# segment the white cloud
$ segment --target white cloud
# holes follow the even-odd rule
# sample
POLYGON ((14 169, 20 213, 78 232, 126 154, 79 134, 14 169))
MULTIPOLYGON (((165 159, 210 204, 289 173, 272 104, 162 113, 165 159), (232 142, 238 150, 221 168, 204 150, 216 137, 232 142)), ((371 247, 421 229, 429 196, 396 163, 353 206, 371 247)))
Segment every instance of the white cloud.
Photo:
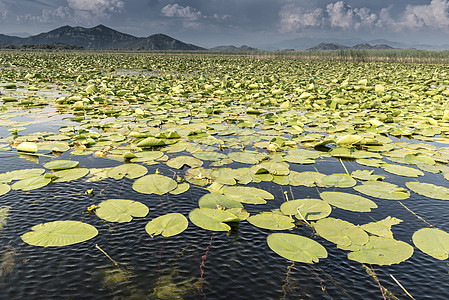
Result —
POLYGON ((354 16, 354 11, 342 1, 339 1, 335 3, 331 3, 326 6, 326 11, 328 15, 328 19, 330 23, 330 26, 335 28, 339 27, 343 29, 353 28, 354 16))
POLYGON ((1 1, 0 2, 0 18, 2 19, 6 19, 7 15, 8 17, 9 12, 7 8, 7 5, 1 1))
POLYGON ((287 4, 282 7, 279 13, 280 21, 280 32, 293 32, 303 28, 312 27, 321 27, 323 20, 323 10, 319 8, 313 9, 308 9, 301 7, 297 7, 293 4, 287 4))
POLYGON ((93 16, 102 17, 108 16, 112 13, 118 13, 122 11, 125 5, 123 1, 115 0, 67 0, 68 6, 75 11, 82 11, 87 12, 93 16))
POLYGON ((418 28, 427 27, 439 29, 448 29, 449 23, 449 17, 448 13, 449 7, 449 1, 443 0, 432 0, 430 4, 426 5, 408 5, 404 13, 400 22, 403 27, 414 28, 418 28))
POLYGON ((176 3, 172 5, 170 4, 169 4, 162 8, 161 11, 162 15, 168 17, 176 17, 191 20, 189 21, 194 21, 201 17, 201 12, 189 6, 183 7, 176 3))

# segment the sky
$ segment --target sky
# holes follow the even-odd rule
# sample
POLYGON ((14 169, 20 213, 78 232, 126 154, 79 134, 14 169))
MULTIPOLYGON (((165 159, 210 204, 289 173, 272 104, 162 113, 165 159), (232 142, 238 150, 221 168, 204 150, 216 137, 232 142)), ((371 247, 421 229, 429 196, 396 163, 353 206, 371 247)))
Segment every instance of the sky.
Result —
POLYGON ((0 0, 0 33, 22 35, 27 33, 32 35, 48 31, 65 25, 91 27, 102 24, 122 32, 142 37, 158 33, 163 33, 186 42, 209 48, 220 45, 247 45, 260 48, 280 48, 295 44, 287 42, 305 38, 339 39, 346 40, 361 39, 367 41, 379 39, 394 41, 435 45, 449 44, 449 0, 368 0, 355 1, 349 0, 331 1, 309 0, 122 0, 0 0))

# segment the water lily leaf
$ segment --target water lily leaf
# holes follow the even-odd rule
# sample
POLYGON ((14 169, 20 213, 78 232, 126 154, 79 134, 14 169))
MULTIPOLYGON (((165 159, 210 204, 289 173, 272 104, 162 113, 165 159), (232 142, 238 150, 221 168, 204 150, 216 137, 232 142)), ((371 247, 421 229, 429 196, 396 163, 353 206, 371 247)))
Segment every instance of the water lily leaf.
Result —
POLYGON ((162 195, 169 192, 174 190, 177 186, 177 182, 168 177, 162 175, 156 174, 150 174, 137 179, 133 184, 132 187, 135 191, 142 193, 149 194, 155 194, 162 195))
POLYGON ((420 164, 424 164, 432 166, 436 164, 435 160, 432 158, 427 156, 411 154, 408 154, 404 156, 404 161, 410 164, 416 164, 416 165, 420 164))
POLYGON ((327 187, 325 186, 327 185, 322 182, 322 178, 326 176, 327 175, 317 172, 299 172, 291 171, 289 175, 289 181, 292 186, 300 186, 300 185, 308 187, 316 187, 314 186, 323 187, 327 187))
POLYGON ((386 178, 383 176, 377 175, 373 175, 373 170, 356 170, 352 172, 351 173, 351 177, 355 178, 355 179, 367 181, 374 180, 382 180, 386 178))
POLYGON ((158 147, 165 146, 166 144, 164 140, 158 138, 152 137, 148 137, 144 139, 137 143, 137 147, 143 148, 158 147))
POLYGON ((52 181, 56 183, 61 182, 66 182, 74 180, 81 178, 85 176, 89 173, 89 169, 85 168, 78 168, 74 169, 71 169, 58 171, 53 174, 57 177, 52 181))
POLYGON ((100 181, 104 179, 108 178, 107 173, 111 168, 90 168, 89 171, 89 178, 84 181, 89 182, 91 182, 100 181))
POLYGON ((228 208, 230 209, 226 209, 226 211, 231 213, 238 217, 240 221, 246 220, 248 219, 250 215, 247 211, 242 208, 228 208))
POLYGON ((16 147, 17 151, 27 152, 32 153, 37 153, 38 149, 37 144, 32 142, 22 142, 16 147))
POLYGON ((224 185, 234 185, 236 184, 236 180, 234 178, 234 173, 232 169, 228 168, 220 168, 220 169, 212 171, 211 176, 213 180, 224 185))
POLYGON ((340 219, 330 218, 325 218, 313 223, 313 226, 319 235, 325 239, 340 246, 345 247, 350 246, 354 244, 359 245, 363 245, 367 243, 369 239, 368 234, 364 230, 357 226, 349 222, 340 219))
POLYGON ((378 236, 393 239, 393 234, 391 231, 391 226, 399 224, 403 221, 399 219, 394 217, 388 216, 388 217, 382 220, 375 222, 368 223, 360 226, 361 228, 370 233, 378 236))
POLYGON ((148 172, 147 168, 141 165, 132 163, 133 164, 125 164, 117 166, 112 168, 107 171, 107 176, 114 179, 118 180, 123 178, 124 177, 131 179, 133 179, 138 178, 143 176, 148 172))
POLYGON ((228 231, 232 228, 226 223, 231 222, 238 222, 239 218, 230 212, 218 209, 204 208, 196 208, 189 213, 189 220, 197 226, 207 230, 216 231, 228 231))
POLYGON ((331 214, 332 209, 330 205, 326 202, 322 200, 318 199, 296 199, 298 200, 293 200, 283 203, 280 208, 281 212, 286 215, 295 215, 296 218, 300 220, 306 219, 307 220, 318 220, 326 217, 331 214))
POLYGON ((382 167, 384 170, 390 173, 402 176, 410 177, 414 177, 423 176, 424 174, 422 171, 409 167, 392 164, 383 164, 382 167))
POLYGON ((8 185, 6 184, 0 184, 0 196, 5 194, 8 193, 11 189, 12 188, 8 185))
POLYGON ((95 212, 98 217, 104 220, 111 222, 117 222, 122 223, 131 221, 133 217, 144 217, 148 214, 149 210, 147 206, 141 203, 132 200, 118 199, 109 199, 100 203, 97 208, 95 212))
POLYGON ((201 152, 196 152, 191 154, 196 158, 201 160, 212 161, 219 161, 219 160, 227 158, 227 155, 224 154, 219 152, 214 152, 205 151, 201 152))
POLYGON ((199 167, 203 166, 203 162, 199 159, 189 156, 178 156, 167 161, 166 163, 168 167, 179 169, 186 165, 192 168, 199 167))
POLYGON ((270 193, 264 190, 252 187, 242 187, 224 186, 220 191, 226 196, 231 199, 242 203, 255 204, 265 204, 267 200, 271 200, 275 197, 270 193))
POLYGON ((368 181, 361 185, 355 186, 354 189, 359 192, 370 196, 383 199, 394 200, 403 200, 409 198, 410 192, 407 190, 391 183, 380 181, 368 181))
POLYGON ((136 157, 131 158, 130 161, 134 163, 137 162, 144 162, 153 161, 162 158, 164 154, 162 151, 141 151, 143 152, 139 152, 133 153, 136 157))
POLYGON ((311 263, 318 263, 320 258, 327 258, 327 252, 325 248, 314 240, 301 236, 293 234, 283 233, 272 233, 267 238, 267 243, 270 249, 279 255, 289 260, 298 262, 311 263))
POLYGON ((406 185, 409 189, 416 193, 430 198, 442 200, 449 200, 449 189, 445 187, 441 186, 433 185, 435 184, 416 182, 407 182, 406 185))
POLYGON ((43 176, 45 175, 39 175, 41 176, 37 176, 20 180, 14 183, 11 187, 14 190, 20 190, 27 191, 37 189, 45 186, 49 184, 52 180, 53 179, 43 176))
POLYGON ((370 236, 369 241, 364 245, 357 251, 351 252, 348 255, 348 259, 363 263, 382 265, 388 265, 397 264, 406 260, 412 256, 413 252, 413 247, 408 244, 404 242, 388 238, 374 236, 370 236))
POLYGON ((161 234, 165 237, 170 237, 182 233, 188 226, 188 222, 187 218, 183 215, 179 213, 170 213, 165 215, 157 217, 149 222, 145 227, 146 232, 151 236, 155 236, 161 234))
POLYGON ((66 160, 55 160, 47 162, 43 165, 43 166, 48 169, 53 170, 58 170, 69 169, 77 167, 79 164, 79 162, 78 161, 66 160))
POLYGON ((288 152, 289 155, 294 155, 303 156, 309 159, 316 159, 320 157, 320 154, 316 151, 309 150, 303 149, 298 149, 294 148, 296 149, 290 149, 288 152))
POLYGON ((286 162, 300 164, 311 164, 315 163, 315 161, 304 156, 300 155, 293 155, 289 154, 284 157, 284 159, 286 162))
POLYGON ((46 169, 37 168, 33 168, 31 169, 26 169, 10 171, 5 173, 0 174, 0 182, 4 183, 8 183, 14 180, 19 180, 28 178, 38 176, 44 173, 46 169))
POLYGON ((77 221, 53 221, 55 222, 44 223, 36 225, 31 228, 32 231, 25 233, 21 237, 24 242, 30 245, 45 247, 49 247, 66 246, 86 241, 95 237, 98 233, 97 229, 91 225, 77 221))
POLYGON ((232 152, 228 154, 228 157, 234 161, 237 162, 245 164, 255 164, 259 163, 260 159, 260 154, 258 153, 256 153, 244 151, 245 152, 232 152))
POLYGON ((435 258, 440 260, 444 260, 448 259, 449 255, 449 235, 447 232, 440 230, 436 228, 422 228, 414 233, 412 237, 413 242, 418 249, 427 254, 435 258))
POLYGON ((358 135, 347 135, 343 136, 336 141, 336 143, 338 146, 345 145, 351 145, 356 144, 362 141, 363 139, 363 137, 358 135))
POLYGON ((319 194, 321 198, 328 203, 342 209, 351 211, 362 212, 370 212, 372 209, 377 208, 377 205, 372 201, 366 198, 360 196, 347 193, 339 192, 323 192, 319 194))
POLYGON ((243 206, 240 202, 233 200, 229 198, 224 195, 216 193, 210 193, 203 195, 199 200, 199 207, 202 208, 216 208, 220 206, 222 206, 226 208, 243 208, 243 206))
POLYGON ((269 173, 273 175, 289 175, 290 172, 288 163, 282 162, 275 162, 269 161, 271 162, 263 162, 257 165, 252 166, 250 169, 254 174, 265 173, 269 173))
POLYGON ((338 173, 337 174, 333 174, 325 176, 321 179, 321 182, 326 185, 331 186, 343 188, 352 187, 356 185, 356 181, 350 176, 346 174, 338 173))
POLYGON ((363 165, 375 168, 381 167, 384 162, 382 160, 378 159, 356 159, 356 162, 362 165, 363 165))
POLYGON ((268 212, 262 212, 262 213, 255 215, 250 216, 247 220, 248 222, 257 227, 272 230, 283 230, 290 229, 295 227, 294 220, 288 216, 282 215, 278 213, 268 212))
POLYGON ((206 169, 202 167, 197 167, 199 168, 192 168, 187 170, 185 174, 185 180, 186 180, 192 184, 202 186, 204 186, 210 183, 211 174, 211 170, 210 169, 206 169))
POLYGON ((190 188, 190 184, 185 182, 184 183, 178 184, 178 186, 173 190, 169 192, 170 194, 174 195, 178 195, 183 193, 189 190, 190 188))

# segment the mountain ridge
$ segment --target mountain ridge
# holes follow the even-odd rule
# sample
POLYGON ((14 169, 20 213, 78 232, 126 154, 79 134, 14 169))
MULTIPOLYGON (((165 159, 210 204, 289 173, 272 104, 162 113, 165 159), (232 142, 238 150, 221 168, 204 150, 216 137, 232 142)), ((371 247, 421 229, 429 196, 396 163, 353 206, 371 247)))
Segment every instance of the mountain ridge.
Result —
POLYGON ((385 44, 381 44, 371 45, 368 43, 363 43, 357 44, 351 47, 342 45, 337 43, 321 43, 313 47, 306 49, 307 51, 316 50, 339 50, 348 49, 369 50, 386 50, 397 49, 385 44))

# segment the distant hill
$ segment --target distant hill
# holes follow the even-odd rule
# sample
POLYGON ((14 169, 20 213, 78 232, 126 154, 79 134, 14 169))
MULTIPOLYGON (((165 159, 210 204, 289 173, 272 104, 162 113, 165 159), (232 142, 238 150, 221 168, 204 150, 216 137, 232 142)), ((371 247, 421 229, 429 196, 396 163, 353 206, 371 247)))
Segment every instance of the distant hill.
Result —
POLYGON ((353 49, 359 49, 372 50, 381 49, 383 50, 396 49, 386 44, 378 44, 373 46, 367 43, 358 44, 351 47, 346 46, 335 43, 320 43, 320 44, 311 48, 305 49, 308 50, 332 50, 353 49))
POLYGON ((205 48, 185 43, 163 34, 157 34, 142 38, 137 37, 117 31, 103 25, 90 28, 65 26, 43 33, 25 38, 10 36, 0 34, 0 45, 12 45, 16 46, 29 45, 52 44, 59 44, 72 45, 89 49, 134 49, 157 50, 205 50, 205 48))
POLYGON ((210 49, 210 50, 215 51, 257 51, 258 49, 244 45, 238 47, 231 45, 227 45, 229 46, 218 46, 210 49))

